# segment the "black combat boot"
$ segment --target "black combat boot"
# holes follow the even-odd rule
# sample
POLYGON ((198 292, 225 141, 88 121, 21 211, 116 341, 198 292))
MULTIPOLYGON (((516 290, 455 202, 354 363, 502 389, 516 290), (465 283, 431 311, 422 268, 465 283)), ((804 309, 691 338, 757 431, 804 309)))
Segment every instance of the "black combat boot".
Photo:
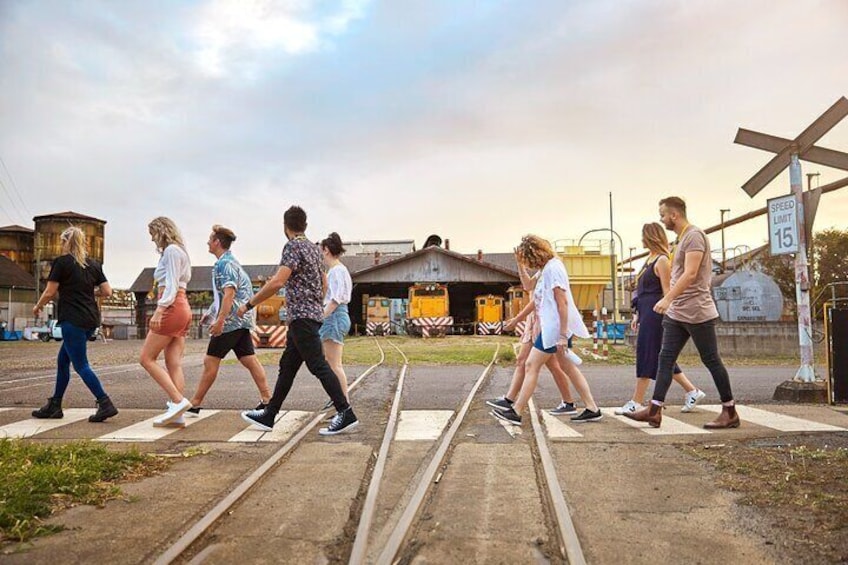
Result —
POLYGON ((50 397, 45 405, 39 409, 32 412, 32 417, 40 419, 59 419, 63 418, 63 413, 61 405, 62 399, 60 398, 50 397))
POLYGON ((118 411, 108 396, 105 396, 97 400, 97 412, 89 417, 89 422, 102 422, 109 418, 118 414, 118 411))

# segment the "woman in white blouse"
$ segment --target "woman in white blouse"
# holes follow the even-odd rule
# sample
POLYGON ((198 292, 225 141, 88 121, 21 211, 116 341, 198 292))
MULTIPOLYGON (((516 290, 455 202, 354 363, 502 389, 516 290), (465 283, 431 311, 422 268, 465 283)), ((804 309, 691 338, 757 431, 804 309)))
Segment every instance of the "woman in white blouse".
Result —
POLYGON ((186 288, 191 276, 191 264, 179 231, 171 218, 157 217, 149 223, 148 227, 151 238, 161 256, 154 273, 154 279, 158 289, 158 298, 156 311, 149 321, 149 329, 140 356, 140 363, 168 396, 167 411, 154 421, 154 426, 184 425, 183 414, 192 404, 184 397, 185 381, 182 365, 186 336, 191 323, 191 312, 186 296, 186 288), (163 351, 167 372, 156 362, 163 351))
POLYGON ((340 261, 340 256, 345 252, 340 236, 335 231, 320 243, 324 263, 328 269, 327 276, 327 287, 323 303, 324 313, 324 320, 319 332, 325 357, 328 363, 338 378, 345 396, 348 397, 348 384, 342 361, 344 342, 344 338, 350 330, 351 324, 348 308, 352 291, 352 280, 348 270, 340 261))
POLYGON ((584 411, 570 419, 575 422, 600 421, 602 415, 591 394, 587 381, 575 364, 564 354, 564 346, 570 336, 589 337, 589 333, 574 302, 566 269, 547 241, 535 235, 528 235, 523 238, 516 250, 518 260, 524 265, 532 269, 542 269, 533 292, 533 308, 536 313, 539 332, 535 338, 532 349, 526 362, 526 376, 518 396, 511 408, 493 408, 492 415, 515 425, 521 424, 521 414, 526 407, 537 385, 539 372, 552 355, 556 355, 559 364, 580 395, 585 405, 584 411))

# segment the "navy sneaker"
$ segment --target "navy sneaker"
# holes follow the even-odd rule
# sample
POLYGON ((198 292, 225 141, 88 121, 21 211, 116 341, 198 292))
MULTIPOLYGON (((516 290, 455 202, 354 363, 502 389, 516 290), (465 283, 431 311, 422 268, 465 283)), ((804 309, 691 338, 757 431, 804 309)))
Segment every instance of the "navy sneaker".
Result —
POLYGON ((579 423, 586 422, 599 421, 603 418, 600 408, 596 411, 592 411, 588 409, 584 409, 579 415, 571 417, 570 419, 572 422, 579 423))
POLYGON ((573 415, 578 413, 578 412, 573 403, 566 402, 562 401, 556 408, 549 410, 549 413, 553 415, 573 415))
POLYGON ((491 407, 497 409, 511 409, 514 402, 510 400, 504 396, 499 397, 499 398, 486 401, 486 404, 491 407))
POLYGON ((348 431, 358 426, 359 423, 357 418, 352 409, 350 407, 345 410, 337 413, 332 419, 327 427, 319 429, 319 434, 327 436, 334 435, 348 431))
POLYGON ((241 416, 244 421, 255 426, 264 431, 272 431, 275 421, 276 414, 271 413, 271 412, 264 408, 260 410, 250 410, 241 412, 241 416))
POLYGON ((520 415, 516 413, 514 409, 510 407, 511 408, 502 409, 494 408, 490 413, 494 416, 499 419, 507 422, 514 425, 520 426, 522 419, 520 415))

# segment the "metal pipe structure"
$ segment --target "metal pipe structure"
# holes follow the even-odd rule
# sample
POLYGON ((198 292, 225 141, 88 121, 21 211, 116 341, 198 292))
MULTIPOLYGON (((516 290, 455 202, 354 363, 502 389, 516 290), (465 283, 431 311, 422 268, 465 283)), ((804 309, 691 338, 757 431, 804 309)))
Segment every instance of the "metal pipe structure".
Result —
MULTIPOLYGON (((619 281, 620 277, 617 276, 618 271, 617 267, 623 266, 624 261, 615 264, 614 246, 611 255, 611 269, 613 293, 614 310, 617 315, 618 311, 618 305, 615 301, 615 288, 616 284, 621 283, 621 297, 624 297, 623 280, 619 281)), ((616 231, 609 228, 598 228, 584 232, 578 240, 578 246, 582 246, 582 242, 586 235, 597 232, 604 232, 609 231, 618 238, 623 253, 624 246, 622 238, 616 231)), ((614 315, 614 323, 617 321, 614 315)))
MULTIPOLYGON (((767 206, 759 209, 752 211, 730 220, 724 223, 725 228, 734 226, 767 213, 767 206)), ((848 186, 848 176, 842 179, 820 187, 822 195, 848 186)), ((630 259, 621 261, 622 264, 649 256, 649 252, 644 252, 634 256, 630 259)), ((713 233, 721 229, 721 224, 704 229, 705 234, 713 233)))

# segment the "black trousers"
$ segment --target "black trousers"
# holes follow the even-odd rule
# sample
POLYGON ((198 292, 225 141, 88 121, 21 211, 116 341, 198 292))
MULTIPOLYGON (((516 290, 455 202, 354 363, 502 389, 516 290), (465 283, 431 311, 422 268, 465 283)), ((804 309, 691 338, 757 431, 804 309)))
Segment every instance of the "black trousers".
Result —
POLYGON ((348 408, 349 404, 344 395, 338 378, 325 359, 319 335, 320 322, 306 318, 293 320, 290 324, 287 335, 287 346, 280 359, 278 377, 271 400, 268 405, 268 410, 275 413, 279 412, 292 386, 297 373, 305 361, 310 372, 319 379, 324 389, 332 400, 337 411, 342 411, 348 408))
POLYGON ((717 341, 715 329, 716 319, 697 324, 689 324, 676 321, 664 315, 662 324, 664 330, 659 360, 656 382, 653 395, 653 400, 663 403, 672 382, 672 373, 674 365, 680 353, 690 337, 693 341, 702 361, 711 374, 719 393, 722 402, 728 402, 733 400, 729 376, 718 352, 717 341))

